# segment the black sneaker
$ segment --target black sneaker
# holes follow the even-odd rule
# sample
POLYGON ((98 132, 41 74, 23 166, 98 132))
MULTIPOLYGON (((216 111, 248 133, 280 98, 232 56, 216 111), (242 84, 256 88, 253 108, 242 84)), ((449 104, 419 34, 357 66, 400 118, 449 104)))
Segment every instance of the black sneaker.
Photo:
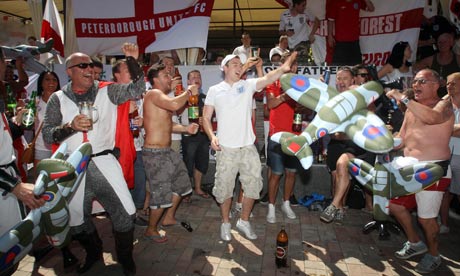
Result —
POLYGON ((289 197, 290 205, 293 206, 299 206, 299 203, 296 198, 295 195, 291 195, 290 199, 289 197))
POLYGON ((134 223, 136 226, 143 227, 147 227, 148 225, 148 220, 147 222, 144 218, 140 217, 136 217, 134 221, 134 223))
POLYGON ((268 193, 263 194, 265 195, 258 201, 263 205, 267 205, 268 203, 268 193))

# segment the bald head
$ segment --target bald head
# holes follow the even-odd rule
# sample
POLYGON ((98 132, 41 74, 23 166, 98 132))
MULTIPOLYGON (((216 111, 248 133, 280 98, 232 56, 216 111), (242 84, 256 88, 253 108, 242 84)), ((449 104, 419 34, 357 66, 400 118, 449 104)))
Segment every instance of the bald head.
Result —
POLYGON ((65 60, 66 68, 68 68, 76 64, 80 63, 80 60, 90 60, 85 62, 90 63, 92 62, 90 57, 83 53, 77 52, 72 54, 65 60))

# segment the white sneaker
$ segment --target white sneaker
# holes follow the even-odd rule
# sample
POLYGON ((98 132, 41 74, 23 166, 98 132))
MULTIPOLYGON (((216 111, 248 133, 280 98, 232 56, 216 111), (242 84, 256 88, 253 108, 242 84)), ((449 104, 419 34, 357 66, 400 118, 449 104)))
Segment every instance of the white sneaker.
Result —
POLYGON ((272 204, 268 204, 268 212, 266 218, 267 222, 272 224, 276 223, 276 221, 275 206, 272 204))
MULTIPOLYGON (((229 214, 229 218, 238 217, 242 212, 242 203, 235 203, 235 206, 231 209, 229 214)), ((253 218, 253 213, 252 210, 249 216, 251 218, 253 218)))
POLYGON ((248 239, 253 240, 257 239, 257 236, 253 230, 249 221, 245 221, 241 219, 238 219, 236 226, 236 227, 239 231, 243 232, 248 239))
POLYGON ((439 234, 446 234, 450 232, 450 228, 448 226, 441 224, 439 230, 439 234))
POLYGON ((221 226, 220 231, 221 239, 224 241, 231 241, 232 237, 231 236, 231 224, 229 223, 222 223, 221 226))
POLYGON ((288 200, 284 201, 281 207, 281 209, 286 216, 290 219, 296 219, 296 215, 293 211, 290 206, 290 202, 291 201, 288 200))

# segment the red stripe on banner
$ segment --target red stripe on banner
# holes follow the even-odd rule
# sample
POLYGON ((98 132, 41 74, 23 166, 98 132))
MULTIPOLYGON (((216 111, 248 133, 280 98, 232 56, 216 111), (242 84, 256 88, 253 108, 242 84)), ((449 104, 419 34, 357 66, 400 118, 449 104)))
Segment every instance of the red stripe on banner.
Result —
POLYGON ((422 19, 423 15, 423 8, 418 8, 399 13, 382 15, 381 16, 365 17, 361 17, 360 21, 361 29, 361 36, 368 36, 384 34, 395 33, 399 32, 406 29, 416 28, 420 28, 420 23, 422 19))
POLYGON ((146 47, 156 40, 155 33, 169 30, 175 24, 181 19, 199 16, 210 17, 212 10, 214 0, 200 0, 192 6, 185 9, 166 12, 164 13, 154 14, 154 0, 147 1, 143 0, 134 0, 135 10, 135 17, 117 18, 81 18, 75 19, 75 25, 76 33, 78 38, 89 37, 101 38, 106 37, 120 37, 137 36, 140 51, 143 52, 146 47))
POLYGON ((46 40, 50 38, 54 38, 53 48, 58 51, 59 51, 60 55, 64 57, 64 46, 62 42, 62 39, 55 29, 53 29, 49 21, 43 20, 42 22, 42 26, 41 37, 42 37, 46 40))
POLYGON ((284 0, 274 0, 277 2, 281 5, 287 8, 289 8, 288 2, 287 4, 284 0))

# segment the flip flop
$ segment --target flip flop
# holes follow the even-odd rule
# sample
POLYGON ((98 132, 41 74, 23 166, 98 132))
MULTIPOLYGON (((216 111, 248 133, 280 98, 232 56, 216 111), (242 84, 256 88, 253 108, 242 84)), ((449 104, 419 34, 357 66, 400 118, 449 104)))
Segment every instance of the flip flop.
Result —
POLYGON ((166 235, 164 236, 160 235, 156 235, 148 236, 143 235, 143 238, 154 242, 157 243, 164 243, 168 241, 168 239, 166 235))
POLYGON ((195 195, 199 196, 205 199, 209 199, 211 196, 208 194, 204 192, 202 193, 195 193, 195 195))
POLYGON ((191 232, 193 231, 193 229, 189 223, 184 221, 180 222, 176 222, 175 224, 171 224, 165 225, 164 224, 160 225, 160 229, 161 228, 165 229, 177 226, 181 226, 188 231, 191 232))

